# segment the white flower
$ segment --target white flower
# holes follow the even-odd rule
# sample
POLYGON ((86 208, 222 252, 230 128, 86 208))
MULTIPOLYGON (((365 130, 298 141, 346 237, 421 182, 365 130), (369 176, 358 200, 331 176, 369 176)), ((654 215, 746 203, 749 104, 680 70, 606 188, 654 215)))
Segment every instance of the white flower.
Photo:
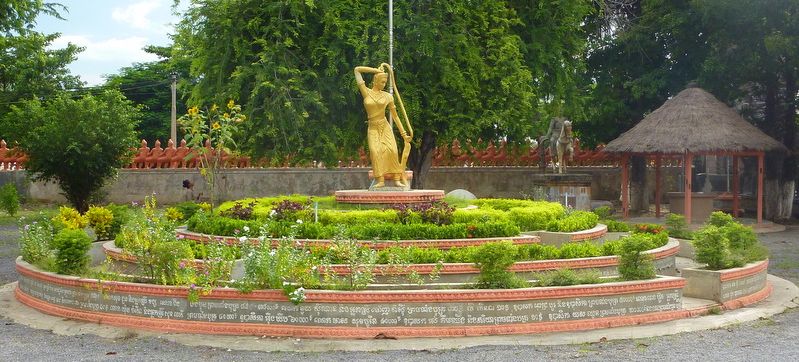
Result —
POLYGON ((277 214, 276 210, 272 209, 274 210, 271 210, 269 215, 271 216, 269 217, 272 217, 277 214))
POLYGON ((250 230, 250 228, 249 227, 245 225, 243 228, 244 233, 245 232, 249 232, 250 230))
POLYGON ((274 256, 276 254, 276 250, 275 249, 271 249, 269 254, 270 256, 274 256))
POLYGON ((299 219, 297 220, 296 221, 297 224, 301 224, 304 222, 300 219, 299 219))
POLYGON ((314 271, 318 270, 317 269, 317 266, 313 266, 311 269, 314 271))
POLYGON ((239 241, 242 243, 246 242, 248 240, 247 236, 241 236, 240 238, 239 236, 239 241))

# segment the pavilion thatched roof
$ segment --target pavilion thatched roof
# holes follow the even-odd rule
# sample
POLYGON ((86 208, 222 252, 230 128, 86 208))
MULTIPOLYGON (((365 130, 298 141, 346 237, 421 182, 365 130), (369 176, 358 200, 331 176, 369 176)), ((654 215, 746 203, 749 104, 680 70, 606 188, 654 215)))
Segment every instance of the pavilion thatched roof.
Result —
POLYGON ((708 152, 729 152, 787 150, 781 143, 767 135, 745 120, 734 110, 703 89, 689 86, 671 99, 667 100, 662 106, 647 116, 634 127, 612 141, 604 148, 604 152, 617 153, 646 153, 679 154, 689 151, 693 153, 708 152))

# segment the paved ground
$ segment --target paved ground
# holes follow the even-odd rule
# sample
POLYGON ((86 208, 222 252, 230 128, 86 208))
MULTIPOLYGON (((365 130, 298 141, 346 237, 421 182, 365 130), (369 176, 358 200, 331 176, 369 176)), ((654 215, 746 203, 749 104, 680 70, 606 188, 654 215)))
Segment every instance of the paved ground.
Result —
MULTIPOLYGON (((214 360, 237 361, 262 360, 292 361, 296 360, 351 361, 373 360, 382 361, 422 361, 435 360, 450 361, 587 360, 685 360, 740 361, 764 360, 775 361, 795 361, 799 351, 799 312, 795 309, 774 317, 718 329, 653 338, 612 341, 556 346, 526 346, 490 345, 457 349, 432 349, 417 351, 356 352, 257 352, 238 349, 232 344, 226 348, 194 347, 172 342, 157 335, 124 331, 116 334, 114 338, 103 338, 92 335, 62 335, 17 324, 0 318, 0 361, 38 361, 157 360, 172 361, 195 360, 214 360)), ((799 284, 799 226, 789 226, 785 232, 761 235, 761 239, 771 251, 770 273, 799 284)), ((3 221, 0 225, 0 285, 17 280, 13 261, 17 254, 16 224, 3 221)), ((303 340, 285 340, 285 344, 292 344, 302 350, 303 340)))

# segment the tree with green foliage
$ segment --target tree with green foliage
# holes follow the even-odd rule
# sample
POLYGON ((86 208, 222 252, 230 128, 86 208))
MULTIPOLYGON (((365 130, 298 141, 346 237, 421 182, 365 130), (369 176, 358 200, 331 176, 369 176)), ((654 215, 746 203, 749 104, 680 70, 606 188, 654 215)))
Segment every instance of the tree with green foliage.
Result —
POLYGON ((19 125, 12 130, 14 138, 20 141, 20 149, 30 157, 25 167, 35 181, 51 181, 57 183, 63 191, 67 199, 77 210, 84 212, 88 210, 90 198, 110 179, 116 175, 117 170, 130 162, 131 150, 136 144, 134 128, 138 121, 138 110, 117 90, 108 90, 96 96, 86 95, 74 100, 69 93, 62 93, 47 101, 35 99, 13 106, 11 115, 19 125))
MULTIPOLYGON (((175 40, 175 59, 192 59, 191 104, 223 103, 227 99, 239 99, 252 122, 243 133, 246 138, 244 146, 257 155, 264 155, 278 162, 290 156, 299 161, 322 160, 328 164, 351 155, 365 144, 366 120, 351 70, 358 65, 376 65, 388 60, 387 6, 384 1, 265 2, 250 0, 206 1, 197 0, 180 23, 175 40)), ((514 26, 522 26, 516 12, 503 1, 493 0, 468 4, 461 1, 408 1, 395 4, 395 42, 394 66, 407 110, 416 133, 409 165, 415 172, 414 187, 422 187, 435 145, 458 138, 496 142, 505 137, 517 143, 530 134, 534 97, 533 78, 523 59, 521 39, 513 31, 514 26)))
POLYGON ((40 0, 11 0, 0 3, 0 139, 12 139, 8 130, 17 120, 7 118, 11 106, 31 97, 48 97, 60 90, 77 87, 82 85, 78 77, 71 75, 66 67, 82 49, 72 43, 61 49, 52 49, 51 44, 60 34, 44 34, 34 30, 36 16, 47 15, 60 18, 59 11, 66 10, 62 5, 51 3, 44 3, 40 0))
MULTIPOLYGON (((187 61, 181 62, 170 62, 171 47, 165 47, 147 46, 144 51, 159 56, 161 60, 142 63, 136 63, 131 66, 120 69, 119 74, 109 75, 104 86, 118 88, 125 97, 141 108, 141 121, 136 129, 139 139, 147 140, 149 145, 153 146, 156 140, 161 140, 162 147, 166 147, 170 136, 171 102, 170 76, 174 72, 179 79, 187 78, 189 65, 187 61)), ((178 114, 183 114, 186 108, 183 98, 178 96, 176 100, 176 106, 178 114)), ((175 148, 180 144, 176 140, 175 148)))

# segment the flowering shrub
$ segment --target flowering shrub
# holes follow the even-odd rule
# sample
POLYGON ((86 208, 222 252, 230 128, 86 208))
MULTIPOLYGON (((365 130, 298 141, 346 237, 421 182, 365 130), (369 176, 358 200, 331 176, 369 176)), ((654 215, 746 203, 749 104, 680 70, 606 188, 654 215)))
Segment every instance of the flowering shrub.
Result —
POLYGON ((654 234, 658 234, 666 231, 666 228, 664 226, 657 224, 649 224, 644 223, 640 224, 635 224, 633 227, 633 232, 639 233, 654 234))
POLYGON ((93 229, 98 240, 108 240, 112 238, 111 231, 113 220, 113 215, 112 211, 104 207, 90 206, 88 211, 86 212, 85 217, 88 222, 88 225, 93 229))
POLYGON ((195 106, 190 108, 187 114, 180 117, 179 122, 184 131, 188 147, 196 150, 202 175, 208 184, 212 204, 216 204, 217 200, 216 187, 217 170, 223 166, 223 159, 226 153, 231 153, 235 144, 233 137, 238 128, 238 124, 242 123, 247 118, 241 112, 241 106, 230 100, 224 110, 215 104, 206 110, 202 110, 195 106))
MULTIPOLYGON (((34 221, 29 224, 25 224, 20 229, 20 254, 23 260, 32 264, 38 264, 53 256, 53 251, 50 245, 54 234, 53 227, 49 220, 34 221)), ((24 219, 20 221, 24 222, 24 219)))

